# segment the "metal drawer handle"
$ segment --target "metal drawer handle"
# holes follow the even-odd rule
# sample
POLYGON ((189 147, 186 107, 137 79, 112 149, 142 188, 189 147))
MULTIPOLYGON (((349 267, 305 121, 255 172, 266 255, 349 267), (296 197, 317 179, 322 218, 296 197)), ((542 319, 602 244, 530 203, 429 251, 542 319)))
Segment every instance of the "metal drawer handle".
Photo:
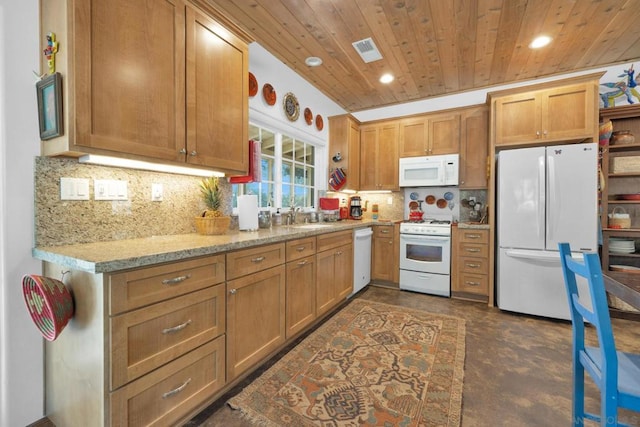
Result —
POLYGON ((382 234, 389 234, 389 230, 384 229, 379 232, 382 234))
POLYGON ((464 265, 468 266, 466 267, 475 268, 480 268, 480 264, 476 264, 468 263, 464 265))
POLYGON ((472 239, 477 239, 481 237, 480 235, 476 234, 467 234, 466 237, 472 239))
POLYGON ((479 286, 480 284, 479 282, 467 281, 465 281, 465 284, 471 286, 479 286))
POLYGON ((339 256, 343 254, 343 251, 339 251, 335 253, 335 256, 339 256))
POLYGON ((168 334, 177 332, 187 327, 192 321, 190 318, 189 320, 179 325, 172 327, 163 329, 162 332, 164 334, 168 334))
POLYGON ((296 250, 299 252, 301 252, 305 250, 305 246, 299 246, 301 247, 297 247, 296 250))
POLYGON ((168 279, 163 280, 162 283, 165 285, 172 285, 180 283, 190 278, 192 276, 189 274, 181 276, 179 276, 174 278, 168 279))
POLYGON ((251 259, 252 262, 257 263, 261 262, 266 259, 265 258, 264 256, 259 256, 261 257, 258 257, 251 259))
POLYGON ((304 260, 297 263, 298 266, 302 266, 307 264, 307 260, 304 260))
POLYGON ((192 380, 193 379, 189 378, 180 386, 163 394, 162 397, 164 399, 171 397, 174 395, 179 393, 184 390, 187 386, 192 380))
POLYGON ((476 248, 467 248, 465 249, 468 253, 469 252, 475 253, 480 252, 480 249, 476 248))

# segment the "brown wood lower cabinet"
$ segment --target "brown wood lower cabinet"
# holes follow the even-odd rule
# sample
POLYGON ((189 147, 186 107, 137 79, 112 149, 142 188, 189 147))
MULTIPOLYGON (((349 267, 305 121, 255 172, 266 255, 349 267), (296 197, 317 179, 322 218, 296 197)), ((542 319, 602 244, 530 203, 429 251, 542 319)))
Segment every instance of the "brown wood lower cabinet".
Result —
POLYGON ((371 279, 391 283, 398 283, 399 279, 399 245, 399 236, 397 236, 398 230, 391 224, 387 226, 377 226, 373 227, 374 232, 372 242, 372 252, 371 279))
MULTIPOLYGON (((56 342, 46 342, 45 363, 46 414, 55 425, 75 427, 91 425, 117 426, 172 425, 184 422, 232 387, 251 371, 346 299, 353 291, 353 230, 345 230, 320 235, 175 262, 101 274, 70 270, 64 280, 73 292, 76 309, 73 319, 56 342)), ((54 277, 70 268, 46 262, 42 273, 54 277)))
POLYGON ((316 316, 316 237, 294 240, 286 243, 286 339, 291 338, 303 330, 315 320, 316 316))
POLYGON ((322 316, 340 303, 353 292, 353 257, 352 230, 321 235, 317 237, 318 253, 316 257, 317 262, 316 291, 316 312, 318 317, 322 316))
MULTIPOLYGON (((227 281, 227 380, 230 381, 262 360, 285 342, 285 315, 286 311, 285 300, 286 269, 283 255, 277 266, 248 274, 237 279, 227 281)), ((251 263, 269 259, 269 254, 280 253, 284 255, 284 243, 234 252, 227 255, 227 259, 231 256, 246 259, 251 263)), ((234 276, 234 272, 228 269, 226 274, 234 276)), ((244 271, 248 271, 243 266, 239 266, 244 271)))
POLYGON ((471 229, 452 227, 452 257, 451 290, 452 297, 487 302, 489 293, 489 282, 488 278, 489 264, 489 229, 471 229))

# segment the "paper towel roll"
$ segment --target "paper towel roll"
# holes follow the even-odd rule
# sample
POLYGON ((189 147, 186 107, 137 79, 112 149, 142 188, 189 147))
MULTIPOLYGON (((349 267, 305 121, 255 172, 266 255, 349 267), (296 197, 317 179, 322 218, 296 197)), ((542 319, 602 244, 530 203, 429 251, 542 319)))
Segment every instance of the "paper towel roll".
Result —
POLYGON ((239 230, 258 230, 258 202, 257 195, 242 195, 238 197, 238 212, 239 230))

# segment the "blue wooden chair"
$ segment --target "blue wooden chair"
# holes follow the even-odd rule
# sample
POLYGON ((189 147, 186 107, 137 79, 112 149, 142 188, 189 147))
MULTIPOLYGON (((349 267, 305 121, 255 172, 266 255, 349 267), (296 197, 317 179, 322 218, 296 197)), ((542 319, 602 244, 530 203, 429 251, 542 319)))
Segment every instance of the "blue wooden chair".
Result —
POLYGON ((570 304, 573 336, 573 426, 584 426, 584 419, 599 421, 601 426, 624 426, 618 422, 618 408, 625 408, 640 412, 640 355, 616 351, 599 256, 595 253, 584 253, 582 262, 572 258, 569 244, 560 242, 559 247, 564 280, 570 304), (600 416, 584 412, 584 374, 585 368, 601 392, 600 416), (576 275, 587 278, 592 306, 592 311, 580 301, 576 279, 576 275), (595 326, 599 347, 585 346, 585 320, 595 326))

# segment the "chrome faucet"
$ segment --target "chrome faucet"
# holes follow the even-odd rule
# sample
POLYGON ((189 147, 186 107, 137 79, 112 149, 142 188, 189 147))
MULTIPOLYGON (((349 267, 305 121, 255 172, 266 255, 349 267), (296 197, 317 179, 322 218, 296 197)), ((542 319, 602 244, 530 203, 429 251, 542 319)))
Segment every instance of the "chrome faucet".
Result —
POLYGON ((291 225, 295 224, 297 219, 297 213, 301 211, 300 207, 291 206, 288 215, 288 223, 291 225))

